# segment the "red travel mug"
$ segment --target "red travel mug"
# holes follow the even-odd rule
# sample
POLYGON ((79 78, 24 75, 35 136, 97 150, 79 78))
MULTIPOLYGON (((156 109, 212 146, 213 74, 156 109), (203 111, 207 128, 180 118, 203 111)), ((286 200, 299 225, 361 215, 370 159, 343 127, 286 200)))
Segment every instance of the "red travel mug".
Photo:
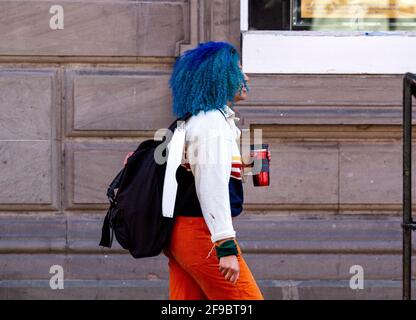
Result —
POLYGON ((268 144, 263 144, 259 145, 251 145, 250 147, 253 155, 255 152, 253 169, 261 168, 259 172, 254 172, 257 170, 253 170, 253 182, 254 186, 269 186, 270 184, 269 162, 268 155, 268 144))

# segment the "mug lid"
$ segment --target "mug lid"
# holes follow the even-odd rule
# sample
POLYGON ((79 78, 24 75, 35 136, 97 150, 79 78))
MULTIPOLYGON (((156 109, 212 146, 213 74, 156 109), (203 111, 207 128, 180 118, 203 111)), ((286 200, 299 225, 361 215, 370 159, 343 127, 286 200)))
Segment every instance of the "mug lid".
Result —
POLYGON ((250 150, 253 150, 264 149, 268 150, 268 144, 251 144, 250 146, 250 150))

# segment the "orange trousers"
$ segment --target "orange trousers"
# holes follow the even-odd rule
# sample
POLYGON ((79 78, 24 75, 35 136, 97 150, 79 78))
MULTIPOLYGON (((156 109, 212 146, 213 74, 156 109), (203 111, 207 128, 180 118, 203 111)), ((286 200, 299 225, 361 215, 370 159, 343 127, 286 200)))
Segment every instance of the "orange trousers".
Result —
POLYGON ((219 270, 219 262, 212 242, 209 230, 203 217, 196 217, 176 216, 169 244, 163 251, 165 255, 169 258, 169 299, 175 300, 264 300, 263 296, 250 270, 241 254, 241 249, 237 243, 239 253, 238 258, 240 269, 240 274, 236 284, 232 284, 229 280, 225 279, 219 270))

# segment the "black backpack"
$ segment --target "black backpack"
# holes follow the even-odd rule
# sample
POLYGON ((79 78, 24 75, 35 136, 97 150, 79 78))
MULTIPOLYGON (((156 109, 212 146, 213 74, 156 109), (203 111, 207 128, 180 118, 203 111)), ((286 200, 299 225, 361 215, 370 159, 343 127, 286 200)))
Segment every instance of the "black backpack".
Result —
MULTIPOLYGON (((114 235, 121 246, 129 251, 134 258, 150 257, 159 255, 169 241, 174 219, 162 216, 162 199, 164 179, 167 164, 158 164, 154 158, 155 149, 167 140, 165 135, 161 141, 150 139, 142 142, 128 159, 126 164, 110 184, 107 191, 107 195, 110 205, 103 223, 100 246, 111 248, 114 235), (114 189, 118 189, 117 194, 114 189)), ((178 121, 186 121, 192 114, 188 113, 177 119, 169 126, 169 130, 174 131, 178 121)))

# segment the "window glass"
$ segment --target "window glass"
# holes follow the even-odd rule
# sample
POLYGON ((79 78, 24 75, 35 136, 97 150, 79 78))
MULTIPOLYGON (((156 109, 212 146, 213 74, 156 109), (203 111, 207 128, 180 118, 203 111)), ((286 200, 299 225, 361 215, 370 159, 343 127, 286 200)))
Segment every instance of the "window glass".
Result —
POLYGON ((249 29, 254 30, 306 30, 331 31, 416 31, 416 0, 249 0, 249 29))

